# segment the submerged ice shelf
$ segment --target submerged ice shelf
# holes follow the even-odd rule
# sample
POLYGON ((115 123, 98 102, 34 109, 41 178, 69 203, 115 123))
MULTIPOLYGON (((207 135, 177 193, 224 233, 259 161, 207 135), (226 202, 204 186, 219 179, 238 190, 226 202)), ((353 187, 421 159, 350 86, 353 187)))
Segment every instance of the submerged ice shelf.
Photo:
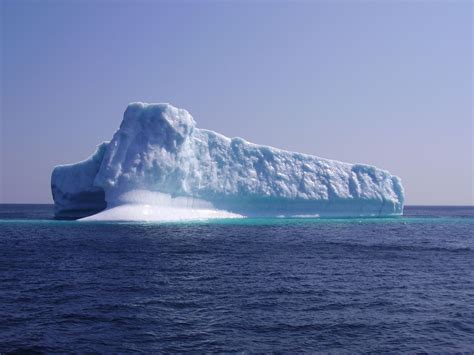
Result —
POLYGON ((400 179, 386 171, 367 165, 345 163, 250 143, 241 138, 229 138, 212 131, 197 128, 194 119, 186 110, 176 108, 168 104, 133 103, 128 105, 121 124, 111 141, 102 143, 89 159, 75 164, 58 166, 53 170, 51 183, 56 218, 85 218, 89 220, 186 220, 216 218, 294 216, 349 217, 402 215, 404 195, 400 179))

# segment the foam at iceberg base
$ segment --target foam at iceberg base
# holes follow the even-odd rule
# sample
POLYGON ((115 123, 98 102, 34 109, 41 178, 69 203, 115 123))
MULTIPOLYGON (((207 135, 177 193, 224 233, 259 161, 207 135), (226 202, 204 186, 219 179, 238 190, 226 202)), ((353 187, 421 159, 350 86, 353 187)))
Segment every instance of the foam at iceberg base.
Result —
POLYGON ((369 165, 345 163, 250 143, 240 138, 229 138, 212 131, 197 128, 194 119, 186 110, 176 108, 168 104, 155 104, 133 103, 127 107, 120 127, 110 142, 102 143, 88 160, 74 164, 58 166, 53 170, 51 182, 56 218, 83 218, 87 220, 154 220, 158 221, 197 220, 212 218, 299 216, 344 217, 391 216, 403 214, 404 193, 400 179, 386 171, 369 165))

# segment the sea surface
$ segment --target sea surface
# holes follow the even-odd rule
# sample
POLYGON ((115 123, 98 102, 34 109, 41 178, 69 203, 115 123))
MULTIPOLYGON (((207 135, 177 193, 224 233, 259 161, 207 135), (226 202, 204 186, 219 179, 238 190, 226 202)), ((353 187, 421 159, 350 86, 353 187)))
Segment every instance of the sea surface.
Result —
POLYGON ((384 352, 474 352, 474 207, 406 207, 404 217, 381 219, 260 219, 228 220, 187 224, 107 223, 52 220, 52 205, 0 205, 0 352, 189 352, 332 352, 337 353, 384 352))

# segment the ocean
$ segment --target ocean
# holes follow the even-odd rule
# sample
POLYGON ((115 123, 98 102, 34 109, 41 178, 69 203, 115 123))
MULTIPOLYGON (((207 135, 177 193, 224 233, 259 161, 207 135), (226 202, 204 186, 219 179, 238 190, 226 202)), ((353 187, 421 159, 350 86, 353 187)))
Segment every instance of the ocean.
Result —
POLYGON ((405 207, 405 216, 398 218, 362 219, 248 219, 179 224, 81 222, 54 220, 52 205, 0 205, 0 352, 144 352, 332 352, 336 353, 474 352, 474 207, 405 207))

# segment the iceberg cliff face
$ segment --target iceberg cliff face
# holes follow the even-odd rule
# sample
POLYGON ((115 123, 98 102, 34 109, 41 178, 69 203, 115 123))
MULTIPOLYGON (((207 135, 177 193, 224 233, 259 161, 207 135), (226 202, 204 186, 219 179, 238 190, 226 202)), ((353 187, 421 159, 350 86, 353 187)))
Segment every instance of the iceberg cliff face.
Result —
POLYGON ((94 185, 94 180, 98 172, 108 145, 108 143, 103 143, 97 147, 96 151, 89 159, 75 164, 58 166, 54 168, 51 179, 51 185, 53 198, 55 206, 55 216, 58 218, 79 218, 99 212, 106 208, 105 194, 102 188, 94 185))
POLYGON ((385 216, 401 214, 403 209, 403 188, 399 178, 372 166, 344 163, 253 144, 239 138, 230 139, 213 131, 198 129, 192 116, 185 110, 166 104, 133 103, 127 107, 121 126, 109 143, 102 143, 92 157, 81 163, 55 167, 52 176, 52 189, 57 217, 74 217, 91 215, 107 206, 107 210, 88 219, 165 219, 252 216, 385 216))

